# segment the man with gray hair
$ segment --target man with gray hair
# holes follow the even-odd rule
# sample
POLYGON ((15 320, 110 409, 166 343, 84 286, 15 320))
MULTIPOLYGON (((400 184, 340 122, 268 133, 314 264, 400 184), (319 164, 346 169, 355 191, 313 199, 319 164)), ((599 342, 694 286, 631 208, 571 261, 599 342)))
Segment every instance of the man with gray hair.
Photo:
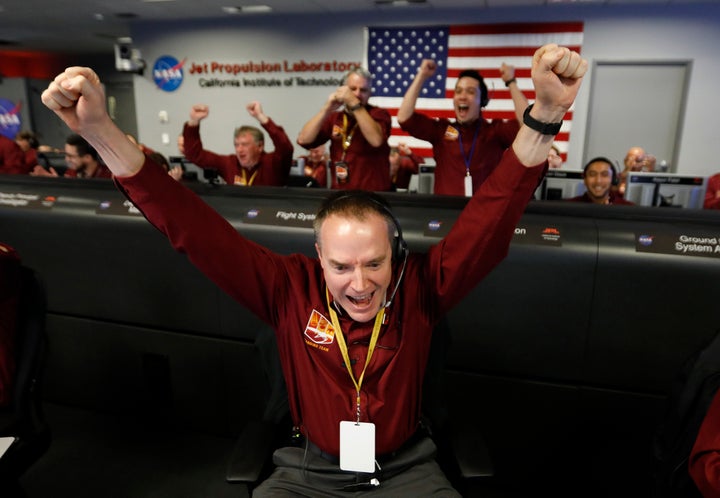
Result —
POLYGON ((332 189, 356 189, 374 191, 390 191, 392 187, 389 171, 389 149, 388 140, 391 130, 391 117, 387 110, 368 104, 371 93, 372 75, 366 70, 357 66, 346 73, 341 86, 331 93, 318 113, 309 120, 300 132, 296 143, 309 150, 330 140, 330 152, 332 184, 332 189))
POLYGON ((204 104, 196 104, 192 106, 189 119, 185 124, 183 130, 183 146, 186 159, 203 169, 215 169, 228 185, 251 186, 255 185, 266 186, 286 186, 292 162, 294 147, 283 128, 274 123, 264 112, 259 102, 250 102, 246 107, 249 114, 256 119, 269 135, 275 147, 274 152, 264 152, 264 134, 259 128, 247 125, 236 128, 234 135, 235 154, 221 155, 204 149, 200 136, 199 127, 200 121, 209 115, 209 107, 204 104))

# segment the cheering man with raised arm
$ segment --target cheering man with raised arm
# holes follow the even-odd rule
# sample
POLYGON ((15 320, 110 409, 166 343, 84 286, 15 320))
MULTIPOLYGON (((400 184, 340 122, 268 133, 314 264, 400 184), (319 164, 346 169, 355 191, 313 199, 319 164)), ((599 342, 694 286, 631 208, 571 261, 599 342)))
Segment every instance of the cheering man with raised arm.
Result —
MULTIPOLYGON (((516 226, 546 166, 548 153, 563 117, 575 99, 588 63, 575 52, 556 45, 545 45, 534 53, 532 75, 537 97, 511 147, 504 154, 499 165, 468 202, 447 235, 425 253, 410 253, 402 238, 402 232, 385 199, 379 194, 359 190, 336 192, 322 204, 314 222, 316 257, 277 254, 246 239, 198 196, 147 160, 107 115, 103 88, 97 75, 89 68, 70 68, 58 76, 43 94, 43 102, 98 150, 114 174, 117 185, 162 233, 217 285, 275 329, 292 419, 304 438, 303 447, 279 448, 274 454, 276 469, 253 493, 254 498, 282 494, 323 497, 370 487, 376 497, 421 496, 460 497, 435 461, 435 443, 420 430, 420 411, 423 380, 433 329, 443 315, 467 295, 506 256, 516 226)), ((127 266, 134 264, 128 253, 127 266)))

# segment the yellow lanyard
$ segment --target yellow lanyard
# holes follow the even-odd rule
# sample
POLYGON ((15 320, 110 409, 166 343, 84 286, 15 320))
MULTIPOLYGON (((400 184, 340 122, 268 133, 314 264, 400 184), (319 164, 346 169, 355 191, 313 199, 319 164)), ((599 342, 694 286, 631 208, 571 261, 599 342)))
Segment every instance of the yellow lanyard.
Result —
POLYGON ((342 146, 343 152, 341 160, 344 161, 345 156, 348 149, 351 143, 355 130, 358 124, 357 125, 357 120, 348 134, 347 129, 348 124, 347 115, 343 113, 342 146))
POLYGON ((259 170, 259 169, 254 172, 251 176, 249 180, 247 180, 246 171, 243 167, 242 169, 242 177, 240 180, 240 185, 247 186, 251 186, 259 170))
POLYGON ((385 308, 381 307, 380 311, 377 313, 368 349, 366 361, 359 379, 356 381, 349 358, 348 349, 339 323, 337 314, 332 306, 330 299, 329 292, 326 287, 326 297, 333 327, 335 328, 335 336, 348 372, 356 388, 356 402, 357 422, 360 423, 360 397, 361 387, 366 369, 369 363, 375 348, 384 317, 385 308))

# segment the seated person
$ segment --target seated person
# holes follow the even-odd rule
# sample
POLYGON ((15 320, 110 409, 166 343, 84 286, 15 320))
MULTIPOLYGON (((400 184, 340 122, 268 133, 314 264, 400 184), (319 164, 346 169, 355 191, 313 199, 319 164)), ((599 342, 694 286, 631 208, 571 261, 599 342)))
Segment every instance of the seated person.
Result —
POLYGON ((15 140, 18 145, 24 154, 25 164, 24 168, 25 168, 24 174, 28 174, 38 163, 37 150, 39 146, 39 142, 35 133, 29 130, 25 130, 17 133, 15 140))
POLYGON ((12 400, 12 388, 15 375, 15 357, 18 299, 18 287, 20 283, 20 257, 13 247, 0 242, 0 407, 8 405, 12 400))
MULTIPOLYGON (((68 168, 62 176, 70 178, 111 178, 111 172, 103 162, 98 153, 82 136, 76 134, 72 134, 67 137, 65 145, 65 158, 68 168)), ((42 176, 57 177, 61 176, 55 169, 51 167, 47 170, 40 165, 36 165, 30 173, 33 176, 42 176)))
MULTIPOLYGON (((41 100, 73 130, 82 130, 101 150, 113 172, 117 186, 168 239, 170 244, 224 291, 274 328, 293 422, 303 436, 305 448, 283 447, 274 452, 275 471, 253 491, 253 496, 337 496, 373 488, 378 496, 426 496, 460 497, 438 465, 435 444, 419 430, 422 387, 434 326, 506 257, 516 227, 533 192, 545 170, 553 133, 574 101, 588 65, 577 53, 550 43, 534 52, 532 72, 536 101, 496 169, 471 198, 447 234, 425 253, 408 251, 400 227, 384 197, 374 192, 359 190, 336 192, 322 203, 313 224, 315 238, 314 255, 280 254, 247 239, 192 191, 173 181, 132 144, 106 113, 104 89, 96 73, 88 68, 70 67, 52 81, 41 100)), ((134 264, 130 254, 125 264, 134 264)))
POLYGON ((562 157, 559 149, 557 145, 553 144, 548 155, 548 163, 549 169, 559 169, 562 167, 563 163, 562 157))
POLYGON ((413 152, 404 142, 399 142, 397 147, 391 147, 389 156, 390 166, 390 175, 394 190, 402 189, 407 190, 409 185, 411 176, 419 173, 419 165, 424 163, 424 159, 413 152))
POLYGON ((303 172, 304 176, 313 178, 321 188, 327 187, 327 172, 329 159, 329 155, 327 149, 326 144, 322 144, 308 150, 308 154, 299 158, 304 160, 303 172))
POLYGON ((704 209, 720 209, 720 173, 718 173, 709 177, 707 187, 704 203, 704 209))
POLYGON ((28 172, 25 165, 25 155, 19 145, 13 140, 1 134, 0 135, 0 174, 27 174, 28 172))
POLYGON ((643 148, 638 146, 633 146, 628 150, 624 159, 624 170, 619 174, 619 178, 617 185, 613 186, 613 192, 622 197, 625 192, 627 180, 627 175, 631 172, 651 172, 655 170, 656 159, 653 155, 647 154, 643 148))
POLYGON ((597 157, 590 160, 585 166, 583 170, 583 179, 586 189, 585 194, 568 199, 568 201, 600 204, 607 205, 613 204, 618 205, 633 205, 635 204, 611 192, 611 188, 616 178, 617 173, 615 167, 609 159, 602 157, 597 157))
POLYGON ((689 474, 704 498, 720 498, 720 390, 715 395, 702 423, 691 452, 688 464, 689 474))

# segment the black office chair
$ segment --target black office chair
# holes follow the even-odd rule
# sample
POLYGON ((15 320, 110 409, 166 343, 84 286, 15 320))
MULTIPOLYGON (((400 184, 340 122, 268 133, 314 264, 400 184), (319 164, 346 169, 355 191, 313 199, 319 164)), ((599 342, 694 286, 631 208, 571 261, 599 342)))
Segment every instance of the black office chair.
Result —
POLYGON ((20 278, 15 358, 16 368, 11 401, 8 406, 0 408, 0 437, 13 437, 14 441, 0 459, 0 496, 7 498, 24 496, 18 482, 21 475, 36 461, 43 455, 50 445, 51 433, 43 413, 40 386, 40 382, 45 364, 47 340, 45 325, 46 317, 46 295, 44 286, 38 274, 28 267, 20 266, 20 278))
MULTIPOLYGON (((437 461, 455 488, 465 496, 469 485, 487 481, 494 476, 495 470, 490 454, 481 430, 475 422, 465 423, 456 420, 448 409, 444 393, 446 389, 444 372, 446 355, 450 342, 450 331, 445 320, 436 327, 425 377, 423 400, 423 425, 438 447, 437 461)), ((253 489, 273 471, 272 454, 277 447, 299 444, 295 439, 290 418, 286 387, 282 375, 274 332, 269 329, 259 332, 255 345, 262 358, 269 394, 263 419, 250 421, 244 428, 237 441, 227 467, 226 478, 227 482, 245 485, 248 495, 252 493, 253 489)))

